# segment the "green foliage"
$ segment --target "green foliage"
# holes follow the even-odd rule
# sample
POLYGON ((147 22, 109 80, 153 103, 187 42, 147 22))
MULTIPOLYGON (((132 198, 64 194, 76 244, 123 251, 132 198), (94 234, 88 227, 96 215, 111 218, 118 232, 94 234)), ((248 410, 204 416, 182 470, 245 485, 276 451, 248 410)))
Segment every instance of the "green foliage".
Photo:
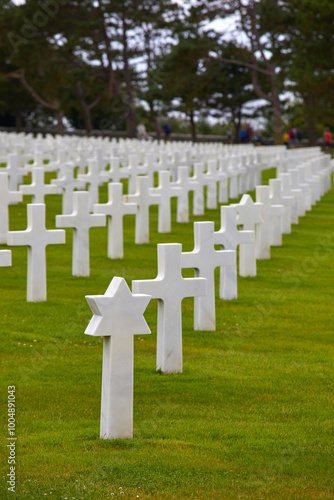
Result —
POLYGON ((292 91, 295 95, 303 100, 304 106, 303 110, 304 120, 308 122, 309 132, 314 136, 310 138, 315 141, 316 122, 323 126, 328 120, 332 123, 331 108, 334 104, 333 81, 333 36, 332 21, 334 14, 334 3, 327 0, 307 0, 300 2, 293 0, 285 0, 278 3, 273 0, 262 0, 259 4, 262 8, 261 12, 264 25, 274 34, 277 41, 276 48, 279 52, 278 58, 283 69, 283 74, 288 80, 286 87, 292 91), (314 128, 312 134, 310 125, 314 128))
MULTIPOLYGON (((83 128, 119 128, 134 132, 137 107, 142 118, 141 107, 147 109, 147 119, 156 129, 160 119, 173 111, 178 111, 188 118, 194 139, 196 134, 196 123, 203 114, 231 121, 237 133, 244 116, 253 117, 246 104, 264 96, 275 111, 270 115, 274 118, 280 111, 280 103, 275 101, 273 94, 289 90, 305 104, 302 110, 307 131, 314 142, 317 126, 332 122, 331 109, 334 105, 333 64, 333 28, 334 4, 329 0, 264 0, 242 3, 237 0, 223 3, 211 0, 189 4, 167 0, 88 1, 48 2, 29 0, 19 6, 8 0, 2 0, 0 14, 0 112, 8 120, 17 120, 17 124, 38 113, 38 106, 43 106, 47 121, 54 119, 56 113, 65 116, 72 126, 83 128), (235 14, 241 16, 238 28, 247 37, 231 39, 217 29, 221 24, 209 23, 225 19, 232 20, 235 14), (259 68, 255 83, 252 64, 259 68), (20 77, 19 70, 24 70, 27 86, 20 77)), ((268 127, 275 128, 268 115, 268 127)))

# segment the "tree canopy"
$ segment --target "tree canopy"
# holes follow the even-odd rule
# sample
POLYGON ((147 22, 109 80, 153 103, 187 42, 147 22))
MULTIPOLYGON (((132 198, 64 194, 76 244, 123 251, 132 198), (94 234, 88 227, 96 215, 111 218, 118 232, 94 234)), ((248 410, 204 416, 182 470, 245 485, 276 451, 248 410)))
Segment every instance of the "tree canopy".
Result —
POLYGON ((298 109, 303 118, 303 125, 312 143, 316 140, 316 126, 334 126, 331 109, 334 103, 333 31, 334 5, 331 0, 230 0, 223 3, 216 0, 197 2, 178 2, 170 0, 98 0, 92 1, 58 0, 28 0, 19 5, 10 0, 1 0, 0 21, 0 125, 16 125, 17 129, 34 121, 38 123, 57 123, 57 130, 61 133, 65 124, 90 132, 94 129, 111 129, 126 130, 128 137, 134 137, 139 116, 159 134, 161 121, 169 114, 182 113, 190 122, 193 140, 196 140, 196 123, 204 116, 231 123, 237 131, 249 116, 249 103, 265 104, 271 108, 269 127, 276 143, 280 141, 286 117, 293 121, 292 109, 298 109), (235 33, 228 35, 226 27, 235 24, 235 33), (289 115, 285 108, 286 95, 290 99, 289 115))

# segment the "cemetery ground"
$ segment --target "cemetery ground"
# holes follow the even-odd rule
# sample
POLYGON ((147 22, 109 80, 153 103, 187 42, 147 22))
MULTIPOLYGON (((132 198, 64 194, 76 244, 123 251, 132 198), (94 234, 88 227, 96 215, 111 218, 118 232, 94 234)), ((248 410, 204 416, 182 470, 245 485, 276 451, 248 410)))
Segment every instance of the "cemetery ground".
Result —
MULTIPOLYGON (((134 337, 135 352, 134 383, 134 439, 103 440, 99 438, 101 393, 102 339, 83 335, 92 314, 84 295, 104 294, 113 276, 123 276, 131 287, 131 280, 155 278, 157 274, 157 243, 183 243, 183 251, 193 250, 193 223, 177 224, 173 205, 172 234, 157 234, 157 206, 150 209, 150 244, 134 245, 134 215, 126 216, 124 227, 124 260, 107 259, 107 228, 91 228, 91 277, 72 277, 72 230, 66 230, 66 244, 47 247, 47 302, 26 303, 27 247, 11 247, 13 267, 0 268, 1 332, 1 381, 2 421, 0 498, 37 499, 106 499, 110 498, 151 499, 325 499, 334 498, 333 408, 334 246, 334 192, 333 188, 292 229, 292 234, 283 236, 283 247, 271 247, 271 260, 257 261, 257 277, 238 279, 238 300, 218 300, 219 273, 216 269, 216 331, 193 331, 193 299, 183 300, 183 373, 166 375, 155 371, 156 349, 157 300, 152 300, 144 314, 153 334, 134 337), (16 494, 7 491, 7 390, 12 384, 16 389, 16 494)), ((10 206, 10 230, 26 229, 26 204, 31 198, 25 195, 23 204, 10 206)), ((61 196, 46 196, 47 229, 55 228, 55 215, 61 213, 61 196)), ((219 230, 220 212, 207 209, 205 215, 190 220, 215 220, 215 229, 219 230)), ((263 173, 264 185, 275 172, 270 170, 263 173)), ((107 200, 106 186, 101 189, 101 203, 107 200)), ((183 276, 194 275, 187 269, 183 276)))

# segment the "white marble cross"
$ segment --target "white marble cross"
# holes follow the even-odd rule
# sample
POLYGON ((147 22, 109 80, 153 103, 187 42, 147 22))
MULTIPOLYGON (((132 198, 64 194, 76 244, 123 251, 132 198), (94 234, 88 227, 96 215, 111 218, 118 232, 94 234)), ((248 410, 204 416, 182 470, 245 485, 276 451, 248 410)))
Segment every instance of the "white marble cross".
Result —
POLYGON ((47 230, 45 227, 45 204, 27 204, 27 229, 24 231, 8 231, 8 245, 13 246, 28 246, 28 261, 27 284, 27 301, 32 302, 41 301, 45 301, 47 297, 46 260, 46 246, 53 244, 65 244, 65 231, 61 230, 47 230))
POLYGON ((146 176, 137 176, 137 188, 136 193, 125 195, 125 200, 127 203, 132 202, 136 203, 138 208, 136 216, 135 231, 135 243, 140 244, 149 243, 149 207, 152 205, 159 205, 161 197, 161 194, 151 194, 149 190, 149 178, 146 176))
POLYGON ((242 194, 246 193, 247 189, 247 157, 245 154, 241 154, 239 158, 238 173, 239 171, 238 184, 238 190, 239 194, 242 194))
POLYGON ((137 205, 134 203, 126 203, 123 198, 123 183, 115 183, 113 182, 108 184, 108 202, 104 204, 94 204, 94 214, 104 214, 107 216, 108 226, 108 257, 112 259, 120 259, 124 257, 123 238, 123 216, 129 214, 136 214, 137 210, 137 205))
POLYGON ((312 191, 313 193, 313 202, 315 203, 320 200, 323 193, 324 176, 320 172, 316 167, 314 160, 312 160, 305 163, 304 168, 305 172, 304 173, 306 182, 310 182, 313 187, 312 191))
POLYGON ((217 184, 218 180, 217 165, 217 160, 208 160, 207 165, 207 172, 203 174, 204 184, 207 188, 206 197, 206 204, 208 209, 217 209, 217 184))
POLYGON ((158 233, 166 233, 171 232, 171 198, 175 197, 179 198, 182 194, 182 188, 178 186, 171 182, 170 175, 170 171, 159 171, 159 182, 158 187, 153 188, 149 188, 149 193, 152 195, 156 194, 161 196, 160 197, 158 219, 158 233))
POLYGON ((282 179, 269 179, 269 200, 271 205, 276 206, 282 206, 283 208, 282 214, 276 213, 272 214, 270 228, 270 245, 275 246, 282 246, 283 221, 284 217, 287 217, 287 212, 289 212, 290 219, 291 221, 291 211, 290 206, 286 205, 283 197, 282 190, 282 179))
POLYGON ((64 164, 61 177, 51 180, 51 183, 57 186, 62 192, 62 214, 70 214, 73 209, 73 193, 74 189, 84 189, 85 185, 84 180, 79 180, 74 177, 74 165, 69 162, 64 164))
POLYGON ((177 151, 174 151, 174 155, 173 153, 171 160, 169 157, 169 153, 167 152, 162 152, 160 156, 160 164, 161 170, 169 170, 173 181, 176 181, 177 172, 177 168, 179 165, 179 155, 177 151))
POLYGON ((221 206, 221 226, 219 230, 214 233, 214 244, 218 244, 226 250, 234 250, 234 265, 221 268, 220 275, 220 298, 227 300, 236 299, 238 294, 237 291, 237 256, 236 252, 237 248, 240 244, 254 244, 255 240, 255 232, 248 230, 239 230, 237 227, 237 209, 233 206, 221 206))
POLYGON ((228 169, 229 185, 229 198, 233 199, 238 198, 239 193, 238 188, 239 185, 238 180, 239 172, 237 162, 238 158, 234 156, 230 158, 228 169))
POLYGON ((75 166, 78 166, 78 175, 85 175, 85 172, 87 164, 87 158, 88 158, 90 154, 90 150, 89 149, 82 146, 78 146, 80 147, 77 150, 78 156, 75 161, 75 166))
POLYGON ((51 161, 47 164, 43 167, 45 167, 45 171, 54 171, 58 172, 58 175, 61 176, 63 175, 63 170, 67 160, 67 151, 62 148, 58 148, 56 154, 57 152, 57 159, 53 161, 51 161))
POLYGON ((12 191, 16 191, 18 186, 22 181, 23 175, 27 174, 24 168, 20 167, 18 161, 19 159, 17 154, 9 154, 8 157, 8 163, 5 169, 9 176, 9 189, 12 191))
POLYGON ((284 209, 284 205, 272 205, 270 201, 270 190, 269 186, 256 186, 256 201, 262 204, 262 210, 261 214, 263 219, 263 223, 258 225, 256 233, 256 259, 270 259, 270 229, 272 222, 272 216, 283 216, 284 209))
POLYGON ((247 174, 246 175, 246 191, 250 191, 254 190, 256 183, 255 185, 255 181, 256 163, 255 154, 248 154, 246 165, 247 174))
POLYGON ((154 173, 159 171, 160 169, 161 171, 161 163, 157 161, 157 153, 146 153, 145 156, 144 163, 143 167, 145 168, 146 174, 149 178, 149 183, 150 187, 154 187, 154 173))
POLYGON ((300 199, 302 204, 302 191, 299 189, 292 189, 292 177, 290 173, 282 173, 278 176, 282 181, 282 187, 283 199, 291 208, 291 217, 290 221, 285 217, 283 217, 283 234, 291 234, 291 224, 298 224, 299 220, 299 208, 299 201, 300 199))
POLYGON ((310 192, 310 206, 314 205, 316 202, 320 200, 320 194, 319 196, 320 186, 320 182, 319 178, 313 177, 308 175, 308 169, 306 164, 304 164, 297 167, 297 169, 299 173, 299 177, 301 184, 304 184, 309 186, 310 192))
POLYGON ((330 155, 326 155, 316 156, 309 164, 310 168, 309 175, 320 177, 320 188, 319 195, 320 197, 324 194, 331 189, 332 179, 333 164, 330 155))
POLYGON ((143 335, 151 333, 143 315, 151 297, 147 295, 132 294, 125 280, 119 277, 114 277, 104 295, 86 296, 87 301, 93 313, 93 316, 84 334, 95 336, 103 336, 103 356, 100 435, 102 439, 133 438, 133 383, 134 355, 133 336, 137 334, 143 335))
POLYGON ((32 195, 32 199, 34 203, 43 204, 45 195, 56 194, 58 193, 58 187, 54 185, 50 184, 45 184, 44 181, 45 170, 41 167, 32 167, 32 180, 31 184, 27 185, 20 185, 19 190, 24 195, 32 195))
POLYGON ((126 168, 129 174, 128 191, 129 194, 134 194, 136 191, 137 183, 136 179, 138 175, 141 175, 146 174, 146 170, 143 166, 139 166, 138 161, 138 156, 135 154, 130 154, 129 157, 129 164, 126 168))
POLYGON ((88 184, 89 200, 89 210, 92 211, 93 209, 93 205, 99 202, 99 186, 101 182, 99 175, 99 167, 97 159, 88 159, 88 172, 85 174, 79 174, 78 179, 83 181, 88 184))
POLYGON ((225 158, 222 158, 219 163, 219 167, 217 171, 218 189, 218 200, 220 204, 227 203, 229 199, 228 194, 228 177, 227 173, 225 169, 225 158))
POLYGON ((257 150, 255 154, 256 160, 255 158, 254 171, 254 187, 257 185, 261 185, 262 183, 262 170, 268 168, 268 164, 266 160, 264 159, 263 161, 263 154, 259 151, 258 147, 257 150))
POLYGON ((310 189, 308 185, 303 185, 300 183, 299 174, 298 170, 293 168, 288 171, 291 175, 292 188, 295 190, 299 190, 299 194, 297 199, 298 201, 298 216, 302 217, 305 216, 307 210, 311 210, 310 195, 310 189))
POLYGON ((194 222, 194 250, 191 252, 182 252, 181 263, 182 268, 195 268, 195 276, 206 278, 207 282, 206 295, 195 297, 194 306, 194 330, 216 330, 215 299, 215 283, 214 274, 217 267, 223 269, 227 266, 231 266, 235 265, 236 253, 232 250, 215 250, 214 245, 214 222, 209 221, 207 222, 194 222))
POLYGON ((7 244, 7 235, 9 228, 9 211, 8 206, 11 204, 15 204, 22 201, 22 193, 15 191, 9 191, 9 185, 8 174, 5 172, 0 172, 0 244, 7 244))
POLYGON ((0 267, 7 267, 12 265, 11 252, 11 250, 0 250, 0 267))
MULTIPOLYGON (((263 223, 262 212, 262 204, 258 202, 254 203, 250 195, 244 194, 238 204, 233 204, 237 210, 237 224, 242 226, 243 230, 254 231, 256 235, 256 228, 258 225, 263 223)), ((241 243, 239 247, 239 275, 244 277, 251 276, 256 276, 257 269, 256 268, 256 248, 255 243, 241 243)))
POLYGON ((302 189, 302 190, 304 194, 304 206, 305 212, 307 211, 311 211, 312 207, 312 198, 311 189, 310 185, 306 182, 305 181, 304 177, 303 172, 298 166, 296 169, 289 169, 292 174, 292 182, 293 186, 302 189), (294 171, 297 170, 296 178, 297 180, 295 184, 294 177, 294 171))
POLYGON ((204 164, 199 162, 194 164, 194 174, 191 179, 198 182, 198 187, 194 190, 193 197, 193 215, 204 215, 205 210, 204 207, 204 185, 205 183, 203 178, 204 174, 204 164))
POLYGON ((98 165, 98 171, 99 173, 103 172, 108 164, 108 159, 105 155, 105 151, 103 147, 98 147, 95 152, 98 165))
POLYGON ((120 158, 116 157, 112 157, 111 159, 110 157, 110 170, 106 170, 100 173, 100 176, 101 180, 106 181, 111 181, 117 183, 118 183, 123 179, 128 179, 130 174, 128 170, 126 168, 122 168, 120 165, 120 158))
POLYGON ((99 178, 102 185, 106 182, 119 182, 120 180, 119 175, 118 177, 120 167, 119 162, 119 158, 110 158, 109 161, 109 167, 107 170, 105 166, 105 168, 99 171, 99 178), (116 180, 114 181, 113 177, 112 164, 116 165, 115 166, 115 176, 116 180))
POLYGON ((38 145, 37 143, 36 148, 34 154, 34 160, 32 164, 30 163, 27 165, 26 166, 29 170, 35 168, 42 168, 43 170, 45 169, 44 158, 44 153, 42 149, 42 144, 38 145))
POLYGON ((194 191, 200 187, 199 181, 189 176, 189 167, 185 166, 180 166, 177 170, 177 181, 173 184, 176 186, 180 186, 182 189, 182 194, 177 199, 177 223, 185 223, 189 222, 189 192, 194 191))
POLYGON ((186 297, 195 297, 206 294, 206 278, 183 278, 181 274, 181 260, 182 244, 158 244, 158 274, 155 279, 145 280, 137 280, 132 282, 132 289, 134 293, 146 293, 158 300, 157 354, 157 368, 166 373, 182 372, 182 299, 186 297))
POLYGON ((89 255, 90 257, 89 246, 89 229, 92 227, 101 227, 106 225, 106 216, 102 214, 91 214, 89 210, 89 193, 85 191, 77 191, 73 193, 73 210, 72 214, 56 215, 56 227, 73 228, 72 272, 73 276, 89 276, 90 272, 89 255))

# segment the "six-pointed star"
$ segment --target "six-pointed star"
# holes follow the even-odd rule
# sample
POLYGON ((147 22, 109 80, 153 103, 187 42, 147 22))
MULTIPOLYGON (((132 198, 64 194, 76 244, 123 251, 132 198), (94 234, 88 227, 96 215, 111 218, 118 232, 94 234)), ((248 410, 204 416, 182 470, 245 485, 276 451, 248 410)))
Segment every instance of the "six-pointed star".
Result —
POLYGON ((86 296, 86 299, 93 313, 93 316, 85 331, 85 334, 96 336, 114 336, 128 334, 149 334, 150 330, 143 316, 145 310, 151 298, 151 295, 141 294, 132 294, 124 278, 114 277, 104 295, 86 296))

